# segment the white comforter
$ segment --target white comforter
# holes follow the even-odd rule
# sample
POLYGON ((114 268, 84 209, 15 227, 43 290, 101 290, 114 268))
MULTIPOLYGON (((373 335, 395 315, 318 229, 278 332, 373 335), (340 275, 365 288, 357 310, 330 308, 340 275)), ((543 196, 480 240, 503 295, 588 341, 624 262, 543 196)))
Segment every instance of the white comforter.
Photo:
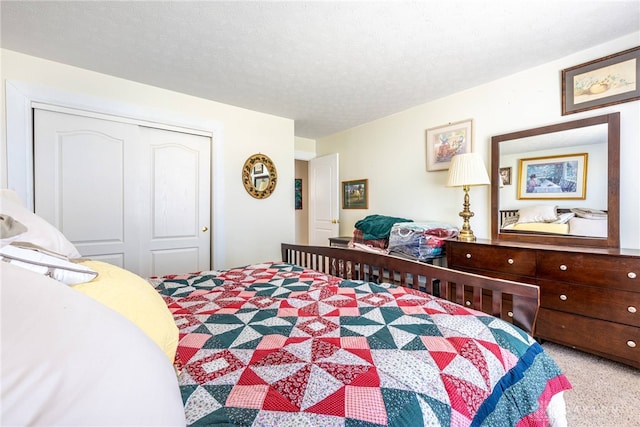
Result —
POLYGON ((2 327, 1 370, 1 419, 3 425, 75 426, 172 426, 185 425, 184 410, 174 369, 161 350, 138 328, 124 317, 61 283, 49 278, 3 262, 0 266, 1 280, 1 323, 2 327))

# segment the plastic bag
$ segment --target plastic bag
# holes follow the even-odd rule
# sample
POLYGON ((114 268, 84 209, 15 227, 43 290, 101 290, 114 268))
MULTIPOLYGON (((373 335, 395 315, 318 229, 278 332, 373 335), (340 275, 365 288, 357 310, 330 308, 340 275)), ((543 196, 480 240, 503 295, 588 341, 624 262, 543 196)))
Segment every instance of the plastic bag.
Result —
POLYGON ((388 250, 392 252, 398 252, 416 259, 422 261, 440 256, 444 254, 445 240, 457 236, 459 231, 456 227, 449 224, 434 222, 411 222, 409 223, 398 223, 393 225, 390 233, 388 250))

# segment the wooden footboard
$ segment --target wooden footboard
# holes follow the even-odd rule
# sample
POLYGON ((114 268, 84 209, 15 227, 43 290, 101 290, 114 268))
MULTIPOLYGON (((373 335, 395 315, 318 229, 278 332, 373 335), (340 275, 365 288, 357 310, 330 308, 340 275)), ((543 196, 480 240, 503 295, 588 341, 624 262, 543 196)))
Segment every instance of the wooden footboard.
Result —
POLYGON ((424 291, 428 293, 475 309, 512 322, 533 335, 540 299, 538 286, 499 279, 453 270, 398 257, 345 248, 283 244, 281 246, 283 262, 315 270, 345 279, 370 281, 377 283, 390 283, 424 291), (505 300, 512 303, 511 310, 504 310, 505 300))

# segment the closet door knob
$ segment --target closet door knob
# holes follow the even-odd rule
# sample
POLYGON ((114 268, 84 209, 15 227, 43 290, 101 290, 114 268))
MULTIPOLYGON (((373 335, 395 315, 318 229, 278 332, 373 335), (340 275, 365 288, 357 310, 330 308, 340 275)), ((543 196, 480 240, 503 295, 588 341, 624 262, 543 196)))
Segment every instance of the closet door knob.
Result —
POLYGON ((208 227, 207 226, 203 226, 202 228, 202 232, 206 232, 208 231, 208 227))

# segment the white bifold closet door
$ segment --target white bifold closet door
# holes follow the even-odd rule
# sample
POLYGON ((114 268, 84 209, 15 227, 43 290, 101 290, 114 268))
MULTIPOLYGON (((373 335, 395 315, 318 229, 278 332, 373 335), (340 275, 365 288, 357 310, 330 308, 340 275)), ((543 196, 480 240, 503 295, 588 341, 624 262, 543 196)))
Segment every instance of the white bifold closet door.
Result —
POLYGON ((76 246, 83 256, 111 263, 144 276, 175 274, 211 269, 210 196, 210 137, 142 126, 133 123, 46 110, 34 109, 34 159, 35 211, 62 231, 76 246))

